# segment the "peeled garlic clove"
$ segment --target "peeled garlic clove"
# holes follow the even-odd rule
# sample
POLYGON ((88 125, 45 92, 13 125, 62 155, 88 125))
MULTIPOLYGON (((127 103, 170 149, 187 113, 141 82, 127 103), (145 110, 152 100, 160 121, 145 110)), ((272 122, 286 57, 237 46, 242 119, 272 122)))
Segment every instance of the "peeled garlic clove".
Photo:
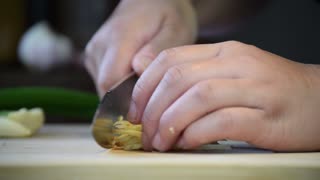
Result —
POLYGON ((12 121, 9 119, 4 117, 0 117, 0 137, 23 137, 30 136, 31 134, 31 130, 28 129, 22 125, 16 122, 12 121))
POLYGON ((28 110, 25 108, 19 109, 21 110, 10 112, 8 115, 8 119, 9 119, 23 125, 25 127, 31 130, 31 132, 34 132, 41 128, 45 119, 43 110, 40 108, 35 108, 28 110))
POLYGON ((0 137, 21 137, 30 136, 35 133, 43 126, 44 120, 45 119, 43 110, 40 108, 35 108, 28 110, 24 108, 21 109, 17 111, 15 111, 10 112, 6 115, 4 115, 0 116, 0 137))

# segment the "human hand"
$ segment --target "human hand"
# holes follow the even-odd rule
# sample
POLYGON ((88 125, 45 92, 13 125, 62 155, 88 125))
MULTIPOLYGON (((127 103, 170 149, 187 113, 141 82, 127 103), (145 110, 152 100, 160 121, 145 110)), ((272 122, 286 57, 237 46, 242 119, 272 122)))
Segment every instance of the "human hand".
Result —
POLYGON ((86 57, 85 65, 95 82, 99 95, 102 96, 114 84, 133 70, 140 75, 154 58, 158 55, 159 52, 165 49, 186 44, 190 44, 194 42, 197 34, 197 29, 196 16, 190 1, 183 0, 122 0, 111 17, 98 31, 90 41, 86 48, 86 57))
POLYGON ((294 62, 252 46, 233 41, 215 44, 187 46, 169 49, 162 52, 141 76, 135 87, 128 117, 134 123, 143 123, 143 142, 145 151, 155 149, 162 151, 166 151, 176 146, 185 149, 192 149, 204 144, 224 139, 228 139, 245 141, 258 147, 281 151, 307 151, 320 149, 320 79, 320 68, 315 65, 310 65, 294 62))

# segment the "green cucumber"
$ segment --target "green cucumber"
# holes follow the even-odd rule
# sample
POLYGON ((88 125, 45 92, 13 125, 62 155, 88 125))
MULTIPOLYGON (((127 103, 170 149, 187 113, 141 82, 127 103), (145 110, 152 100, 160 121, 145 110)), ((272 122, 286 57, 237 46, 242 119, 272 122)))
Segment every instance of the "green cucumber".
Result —
POLYGON ((11 111, 0 111, 0 117, 6 117, 9 113, 11 111))
POLYGON ((85 92, 74 90, 62 88, 38 87, 20 87, 18 88, 10 88, 0 89, 0 110, 16 110, 24 107, 27 108, 39 107, 43 108, 47 115, 51 115, 67 117, 86 119, 92 118, 99 102, 98 96, 92 93, 85 92))

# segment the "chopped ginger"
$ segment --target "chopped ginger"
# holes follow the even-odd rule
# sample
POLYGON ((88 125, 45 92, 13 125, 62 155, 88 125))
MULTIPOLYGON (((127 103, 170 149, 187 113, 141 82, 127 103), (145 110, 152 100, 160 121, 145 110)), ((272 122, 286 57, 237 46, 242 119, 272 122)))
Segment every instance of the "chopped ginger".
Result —
POLYGON ((137 150, 142 148, 141 138, 142 130, 142 126, 140 125, 136 125, 132 124, 128 121, 124 120, 122 116, 120 116, 117 121, 113 124, 112 129, 113 136, 112 145, 112 149, 134 150, 137 150))

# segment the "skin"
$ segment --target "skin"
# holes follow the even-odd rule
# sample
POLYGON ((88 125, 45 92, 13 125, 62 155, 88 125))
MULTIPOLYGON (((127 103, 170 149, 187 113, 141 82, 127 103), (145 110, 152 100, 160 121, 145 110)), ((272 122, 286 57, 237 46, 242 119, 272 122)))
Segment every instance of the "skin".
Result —
MULTIPOLYGON (((242 140, 262 148, 280 151, 307 151, 320 150, 319 132, 320 122, 320 98, 319 65, 310 65, 297 63, 262 50, 256 47, 233 41, 214 44, 183 46, 194 43, 202 24, 213 28, 215 24, 225 24, 217 11, 197 11, 201 5, 194 8, 191 1, 183 0, 122 0, 110 19, 98 30, 86 47, 86 59, 85 64, 95 83, 100 97, 114 84, 130 72, 134 71, 141 76, 134 89, 128 117, 132 123, 143 123, 143 144, 145 150, 153 150, 166 151, 171 149, 175 146, 185 149, 192 149, 204 144, 224 139, 242 140)), ((228 5, 218 6, 217 1, 207 1, 216 5, 216 9, 221 10, 220 6, 229 9, 228 5)), ((234 2, 232 0, 230 13, 239 16, 234 10, 234 2)), ((250 2, 250 0, 244 0, 241 4, 245 7, 243 2, 250 2)), ((222 15, 227 11, 223 10, 222 15)))
POLYGON ((151 62, 162 50, 182 45, 190 44, 194 43, 197 36, 197 24, 195 12, 190 1, 184 0, 122 0, 111 17, 95 34, 86 47, 86 56, 85 65, 92 77, 96 85, 100 97, 118 81, 133 70, 140 75, 151 62))
POLYGON ((122 0, 112 15, 101 27, 94 35, 87 45, 85 51, 86 56, 85 65, 96 85, 99 96, 101 97, 118 81, 132 71, 140 75, 157 56, 162 51, 166 49, 182 45, 193 44, 198 36, 198 30, 203 32, 199 34, 207 34, 208 29, 214 29, 213 34, 218 36, 225 29, 228 23, 238 21, 249 12, 254 10, 247 10, 256 0, 239 0, 235 2, 231 0, 220 1, 216 0, 203 0, 199 1, 195 0, 122 0), (207 7, 212 7, 209 11, 207 7))
POLYGON ((258 147, 279 151, 311 151, 320 149, 320 130, 320 113, 318 107, 320 107, 320 84, 319 80, 320 72, 319 66, 297 63, 247 44, 232 41, 215 44, 198 45, 179 47, 163 51, 146 70, 139 79, 134 89, 132 102, 128 117, 134 123, 143 123, 143 143, 145 150, 151 150, 168 151, 176 145, 180 148, 187 149, 192 149, 204 144, 223 139, 228 139, 245 141, 258 147))

